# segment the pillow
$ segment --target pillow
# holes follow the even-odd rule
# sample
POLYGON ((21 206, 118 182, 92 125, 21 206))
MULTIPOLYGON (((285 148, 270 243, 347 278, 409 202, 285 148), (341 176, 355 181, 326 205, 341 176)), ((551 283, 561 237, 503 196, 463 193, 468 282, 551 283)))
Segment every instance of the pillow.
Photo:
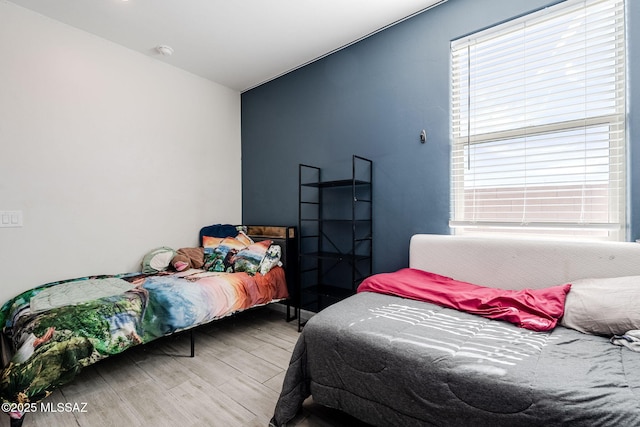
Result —
POLYGON ((225 237, 216 246, 204 246, 204 262, 203 269, 211 271, 224 272, 233 272, 234 268, 234 262, 236 254, 241 250, 245 248, 244 244, 238 240, 232 237, 225 237))
POLYGON ((272 243, 270 239, 251 244, 237 253, 234 259, 234 272, 245 272, 250 275, 254 275, 259 271, 260 265, 272 243))
POLYGON ((424 301, 493 319, 504 320, 515 324, 520 327, 536 331, 547 331, 553 329, 563 314, 565 298, 571 287, 569 284, 542 289, 507 290, 476 285, 433 273, 411 268, 405 268, 392 273, 381 273, 366 278, 358 287, 357 292, 369 291, 424 301))
POLYGON ((142 272, 146 274, 153 274, 167 269, 176 252, 172 249, 168 247, 159 247, 151 251, 144 256, 142 262, 142 272))
POLYGON ((194 248, 181 248, 177 250, 176 254, 171 261, 171 265, 176 271, 180 272, 190 268, 198 269, 202 269, 204 262, 204 248, 200 247, 194 248))
POLYGON ((199 238, 202 244, 204 236, 210 236, 223 238, 228 237, 235 237, 238 233, 241 228, 234 226, 230 224, 214 224, 216 225, 207 226, 202 228, 199 233, 199 238))
POLYGON ((221 237, 203 236, 202 241, 202 245, 205 249, 208 248, 214 248, 220 245, 220 244, 224 239, 225 238, 221 237))
POLYGON ((574 329, 584 333, 609 336, 614 335, 622 335, 629 330, 640 329, 640 310, 637 305, 640 300, 640 276, 625 276, 627 277, 604 278, 589 278, 572 281, 572 286, 565 303, 565 313, 560 322, 563 326, 574 329))
POLYGON ((266 253, 259 266, 259 273, 263 275, 267 274, 272 268, 278 265, 283 265, 280 261, 281 257, 281 247, 278 245, 272 245, 268 249, 266 253))
POLYGON ((243 231, 239 231, 238 235, 234 237, 246 246, 248 246, 254 243, 256 243, 243 231))

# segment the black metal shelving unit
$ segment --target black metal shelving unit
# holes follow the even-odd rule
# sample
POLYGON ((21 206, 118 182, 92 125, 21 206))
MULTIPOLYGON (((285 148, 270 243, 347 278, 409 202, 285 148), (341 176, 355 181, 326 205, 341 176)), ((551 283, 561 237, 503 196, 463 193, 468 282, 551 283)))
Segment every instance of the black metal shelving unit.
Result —
MULTIPOLYGON (((316 312, 355 293, 357 287, 363 279, 372 274, 373 236, 373 161, 353 154, 351 179, 323 181, 321 168, 304 164, 299 164, 299 277, 298 308, 316 312)), ((298 313, 299 330, 302 324, 298 313)))

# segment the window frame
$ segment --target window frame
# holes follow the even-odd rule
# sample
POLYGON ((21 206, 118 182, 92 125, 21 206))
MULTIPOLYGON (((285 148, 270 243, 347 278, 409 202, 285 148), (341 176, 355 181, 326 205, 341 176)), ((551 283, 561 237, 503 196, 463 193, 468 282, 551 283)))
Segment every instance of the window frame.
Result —
MULTIPOLYGON (((627 236, 627 196, 626 191, 627 183, 626 158, 627 154, 626 127, 626 30, 622 22, 622 60, 616 55, 615 77, 616 111, 611 113, 592 117, 565 120, 552 123, 526 125, 516 128, 502 129, 476 134, 471 132, 472 109, 471 104, 467 105, 466 120, 460 119, 461 111, 460 103, 455 102, 455 84, 461 80, 455 76, 454 51, 457 46, 469 47, 476 39, 489 39, 527 21, 556 12, 564 13, 565 9, 609 2, 622 5, 622 21, 625 19, 626 6, 624 0, 566 0, 561 3, 478 32, 452 42, 451 47, 451 213, 449 224, 456 234, 493 234, 498 233, 519 234, 554 237, 560 236, 565 237, 571 236, 577 230, 586 231, 586 239, 625 240, 627 236), (471 221, 466 213, 464 173, 459 173, 461 167, 466 168, 464 164, 470 161, 464 150, 469 151, 474 145, 519 138, 529 138, 545 134, 564 132, 574 129, 587 129, 591 127, 608 125, 610 134, 622 132, 623 137, 609 137, 609 189, 615 190, 609 192, 609 218, 618 218, 607 223, 590 224, 573 221, 544 222, 490 221, 471 221), (459 125, 467 123, 468 129, 455 129, 459 125), (612 181, 622 179, 621 185, 612 185, 612 181), (620 161, 610 161, 618 155, 623 156, 620 161)), ((467 72, 469 80, 467 89, 471 100, 471 72, 467 72)), ((616 46, 620 45, 620 40, 615 39, 616 46)), ((468 69, 472 68, 469 61, 468 69)))

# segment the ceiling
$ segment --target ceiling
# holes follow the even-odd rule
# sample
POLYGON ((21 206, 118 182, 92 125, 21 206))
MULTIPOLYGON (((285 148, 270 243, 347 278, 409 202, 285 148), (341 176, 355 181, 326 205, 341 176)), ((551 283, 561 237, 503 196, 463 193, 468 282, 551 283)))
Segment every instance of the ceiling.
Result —
POLYGON ((439 3, 444 0, 128 0, 9 0, 13 3, 193 73, 236 90, 244 91, 326 55, 439 3), (173 55, 165 57, 154 48, 159 45, 167 45, 174 49, 173 55))

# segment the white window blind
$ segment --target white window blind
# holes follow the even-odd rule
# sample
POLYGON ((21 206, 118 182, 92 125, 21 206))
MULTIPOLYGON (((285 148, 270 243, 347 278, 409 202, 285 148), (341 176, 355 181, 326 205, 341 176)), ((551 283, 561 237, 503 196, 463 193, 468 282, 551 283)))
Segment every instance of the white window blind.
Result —
POLYGON ((559 4, 453 42, 451 46, 452 85, 451 90, 452 146, 451 225, 458 233, 503 232, 556 234, 620 240, 625 238, 625 37, 624 0, 568 0, 559 4))

